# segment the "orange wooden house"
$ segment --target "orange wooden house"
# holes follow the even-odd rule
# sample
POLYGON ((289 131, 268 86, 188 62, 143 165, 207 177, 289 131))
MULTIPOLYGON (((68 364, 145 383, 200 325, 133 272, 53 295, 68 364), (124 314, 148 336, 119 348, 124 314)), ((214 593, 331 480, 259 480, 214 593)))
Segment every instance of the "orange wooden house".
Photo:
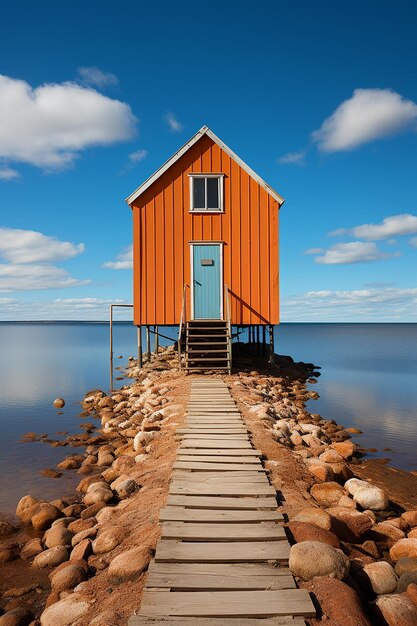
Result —
POLYGON ((279 249, 278 245, 279 209, 284 200, 207 127, 203 126, 193 137, 126 199, 133 212, 133 268, 134 324, 139 327, 179 326, 179 353, 187 369, 231 369, 232 328, 249 327, 251 340, 259 339, 261 329, 264 342, 267 328, 273 343, 273 326, 279 323, 279 249))

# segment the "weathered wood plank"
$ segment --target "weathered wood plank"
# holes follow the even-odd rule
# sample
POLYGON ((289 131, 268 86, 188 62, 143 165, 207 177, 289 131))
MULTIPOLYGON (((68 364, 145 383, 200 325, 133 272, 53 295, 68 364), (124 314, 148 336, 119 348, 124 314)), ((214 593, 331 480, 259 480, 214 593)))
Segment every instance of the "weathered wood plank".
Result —
POLYGON ((249 441, 249 437, 247 432, 242 433, 230 434, 225 433, 207 434, 201 434, 195 431, 191 431, 191 434, 180 435, 182 441, 197 440, 218 441, 222 442, 235 441, 249 441))
POLYGON ((206 616, 219 617, 241 616, 246 617, 300 615, 311 617, 315 616, 314 606, 307 591, 303 589, 292 589, 277 591, 256 591, 188 592, 144 591, 141 607, 141 614, 146 615, 206 616))
POLYGON ((169 506, 178 506, 197 509, 245 510, 250 509, 254 510, 273 509, 277 509, 277 502, 275 497, 214 497, 200 496, 178 495, 168 495, 166 503, 169 506))
POLYGON ((185 617, 166 616, 154 617, 146 617, 139 615, 132 615, 129 619, 128 626, 166 626, 166 624, 172 624, 190 626, 305 626, 306 622, 302 618, 282 617, 277 617, 262 619, 240 618, 237 622, 236 618, 227 619, 223 618, 216 618, 194 617, 189 618, 185 617))
POLYGON ((232 510, 188 509, 184 507, 168 506, 160 511, 159 518, 160 522, 169 521, 225 523, 239 523, 269 521, 283 521, 283 515, 279 512, 275 510, 267 510, 263 511, 255 510, 232 510))
POLYGON ((273 522, 228 524, 216 523, 203 523, 163 522, 161 537, 164 539, 175 539, 185 541, 255 541, 278 540, 286 540, 287 537, 283 527, 273 522))
POLYGON ((213 448, 209 449, 193 448, 186 448, 182 449, 179 447, 177 451, 177 455, 197 455, 231 457, 229 456, 244 457, 250 456, 257 457, 261 457, 263 453, 258 450, 252 448, 238 449, 219 449, 213 448))
POLYGON ((234 590, 268 590, 291 589, 296 587, 294 579, 290 573, 285 576, 269 576, 255 575, 247 573, 244 575, 234 575, 228 574, 225 576, 218 574, 213 575, 193 573, 192 574, 179 571, 173 574, 162 574, 153 572, 149 572, 146 583, 147 588, 171 589, 171 591, 188 591, 192 590, 196 591, 213 590, 221 591, 234 590))
POLYGON ((188 435, 192 434, 201 435, 238 435, 247 434, 247 429, 243 427, 228 426, 212 427, 205 427, 201 428, 191 426, 187 428, 180 428, 176 430, 176 434, 181 435, 188 435))
POLYGON ((290 547, 288 541, 282 540, 277 541, 235 542, 186 542, 171 540, 161 540, 157 545, 155 557, 155 562, 199 562, 214 563, 279 561, 287 563, 289 557, 290 547))
POLYGON ((242 450, 251 448, 251 444, 249 441, 230 439, 226 441, 222 441, 221 439, 200 439, 202 440, 194 438, 190 439, 182 440, 180 444, 180 449, 190 448, 193 449, 203 448, 204 449, 237 449, 242 450))
POLYGON ((265 473, 255 472, 245 472, 233 471, 226 474, 222 472, 192 471, 179 469, 175 469, 172 476, 176 479, 198 482, 207 484, 214 482, 222 481, 235 483, 236 482, 244 482, 269 484, 265 473))
POLYGON ((266 563, 234 563, 230 564, 208 563, 158 563, 151 561, 149 568, 149 572, 153 572, 161 574, 166 574, 170 575, 179 573, 192 574, 203 574, 211 576, 262 576, 271 578, 289 575, 291 572, 287 566, 277 567, 274 565, 266 563))
POLYGON ((191 482, 180 481, 175 479, 170 486, 169 493, 173 495, 218 496, 275 496, 276 492, 274 488, 268 484, 263 485, 255 483, 251 484, 241 483, 226 484, 221 482, 204 484, 191 482))
POLYGON ((195 471, 213 473, 221 471, 233 472, 236 471, 249 473, 255 471, 261 474, 267 473, 262 464, 246 463, 230 463, 216 462, 218 463, 211 462, 175 461, 173 467, 174 470, 184 470, 195 471))
POLYGON ((239 456, 237 459, 236 456, 229 456, 221 455, 221 459, 216 456, 211 456, 210 454, 204 455, 203 454, 199 455, 199 458, 195 458, 195 456, 184 453, 177 453, 177 462, 195 462, 209 464, 235 464, 239 463, 241 465, 246 464, 253 465, 257 467, 263 467, 259 459, 254 456, 239 456))

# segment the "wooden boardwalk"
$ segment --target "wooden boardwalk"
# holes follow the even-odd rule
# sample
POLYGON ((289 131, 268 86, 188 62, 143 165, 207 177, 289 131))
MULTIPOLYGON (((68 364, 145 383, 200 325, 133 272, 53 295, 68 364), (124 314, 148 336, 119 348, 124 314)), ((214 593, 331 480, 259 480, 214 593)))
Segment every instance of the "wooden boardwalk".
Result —
POLYGON ((307 591, 298 588, 287 566, 290 547, 282 524, 283 516, 277 509, 276 493, 269 481, 260 459, 261 453, 252 447, 246 427, 225 383, 220 379, 197 379, 192 382, 186 426, 177 431, 181 438, 166 507, 160 513, 162 533, 154 559, 150 565, 140 610, 128 620, 129 626, 154 626, 171 623, 201 626, 301 626, 305 624, 304 618, 316 616, 314 606, 307 591))

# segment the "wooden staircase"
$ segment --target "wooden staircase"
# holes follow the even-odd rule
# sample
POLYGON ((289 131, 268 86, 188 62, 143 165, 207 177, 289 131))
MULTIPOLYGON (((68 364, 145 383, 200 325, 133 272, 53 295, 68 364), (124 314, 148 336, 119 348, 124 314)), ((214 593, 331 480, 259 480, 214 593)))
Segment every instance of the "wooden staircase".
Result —
POLYGON ((186 322, 185 343, 185 371, 201 371, 218 370, 231 372, 231 344, 230 327, 227 321, 219 320, 195 320, 186 322))

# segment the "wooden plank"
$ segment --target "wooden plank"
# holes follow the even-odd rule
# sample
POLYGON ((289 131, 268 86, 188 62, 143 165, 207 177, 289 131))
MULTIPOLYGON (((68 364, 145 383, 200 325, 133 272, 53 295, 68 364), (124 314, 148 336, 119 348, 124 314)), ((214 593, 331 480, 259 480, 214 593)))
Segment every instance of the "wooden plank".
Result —
POLYGON ((181 435, 188 435, 192 434, 199 435, 240 435, 245 434, 246 436, 248 432, 246 428, 238 426, 233 426, 203 427, 201 428, 190 425, 189 427, 176 429, 176 434, 181 435))
POLYGON ((220 463, 224 465, 229 464, 238 464, 242 466, 247 465, 252 465, 256 467, 263 467, 259 458, 252 456, 227 456, 221 455, 221 458, 215 455, 199 455, 197 459, 194 455, 189 455, 186 453, 177 453, 177 462, 213 464, 218 464, 220 463))
POLYGON ((249 437, 247 432, 242 433, 230 434, 223 433, 209 434, 201 434, 191 430, 191 434, 180 435, 182 441, 195 440, 225 441, 249 441, 249 437))
POLYGON ((221 496, 276 496, 275 488, 268 484, 264 484, 252 483, 254 484, 241 483, 225 484, 221 482, 215 483, 195 483, 190 481, 180 480, 176 479, 171 483, 169 493, 172 495, 221 496))
MULTIPOLYGON (((149 588, 169 589, 172 591, 187 591, 192 590, 196 591, 213 590, 221 591, 234 590, 275 590, 296 588, 294 579, 290 572, 286 575, 275 576, 267 575, 255 575, 247 571, 241 574, 233 574, 229 573, 225 575, 218 573, 209 574, 205 572, 186 573, 182 571, 183 564, 177 564, 178 571, 169 574, 150 571, 147 576, 146 587, 149 588)), ((223 566, 221 565, 210 565, 211 568, 223 566)), ((235 567, 231 564, 230 568, 235 567)), ((200 568, 205 564, 201 564, 200 568)))
POLYGON ((238 449, 242 450, 247 449, 251 449, 251 443, 247 441, 235 439, 230 439, 226 441, 222 441, 221 439, 197 439, 194 438, 190 439, 182 440, 180 444, 180 449, 188 448, 195 449, 201 448, 210 449, 238 449))
POLYGON ((214 497, 200 496, 178 495, 168 495, 166 503, 169 506, 178 506, 197 509, 202 509, 241 510, 250 509, 254 510, 273 509, 277 509, 277 502, 275 497, 214 497))
POLYGON ((175 539, 185 541, 254 541, 279 540, 286 540, 287 536, 282 526, 274 522, 226 524, 218 523, 205 523, 163 522, 161 537, 164 539, 175 539))
POLYGON ((229 591, 213 592, 209 591, 201 592, 189 592, 145 591, 141 605, 141 615, 160 615, 220 617, 248 617, 297 615, 298 616, 314 617, 316 613, 308 592, 304 589, 291 589, 276 591, 229 591))
POLYGON ((229 619, 221 618, 191 617, 192 618, 170 616, 148 617, 137 615, 131 615, 128 621, 128 626, 165 626, 168 624, 179 626, 183 625, 188 626, 306 626, 305 620, 301 618, 283 617, 276 617, 263 619, 249 618, 239 618, 239 622, 234 618, 229 619))
POLYGON ((193 455, 198 456, 200 455, 213 457, 214 456, 221 456, 225 458, 234 456, 239 457, 261 457, 263 453, 258 450, 250 448, 246 449, 229 449, 226 451, 222 449, 215 449, 215 448, 207 450, 195 447, 197 448, 188 448, 184 449, 178 448, 177 456, 183 455, 187 455, 189 456, 193 455))
POLYGON ((195 471, 191 472, 186 470, 174 470, 172 479, 202 484, 209 484, 218 483, 222 481, 229 484, 242 483, 246 483, 269 484, 268 480, 265 474, 254 472, 228 472, 225 476, 224 472, 199 472, 195 471))
POLYGON ((290 548, 288 541, 282 540, 277 541, 235 542, 186 542, 162 539, 157 545, 155 557, 155 562, 204 562, 208 563, 253 562, 275 561, 288 563, 290 548))
POLYGON ((277 567, 274 565, 266 563, 238 563, 234 564, 190 563, 157 563, 152 560, 149 566, 149 572, 171 575, 179 573, 192 574, 204 574, 210 576, 261 576, 273 578, 281 576, 286 576, 292 573, 288 567, 277 567))
POLYGON ((167 506, 159 512, 159 522, 170 521, 198 522, 225 523, 240 523, 270 521, 283 521, 283 516, 279 511, 273 510, 267 510, 263 511, 257 510, 221 510, 199 509, 188 509, 184 507, 172 506, 167 506))
MULTIPOLYGON (((256 471, 261 474, 265 473, 266 471, 261 463, 256 464, 250 463, 233 463, 211 462, 175 461, 173 467, 174 470, 178 470, 201 471, 209 472, 209 473, 222 471, 233 472, 233 471, 246 472, 248 473, 256 471)), ((220 461, 221 457, 217 460, 220 461)))

